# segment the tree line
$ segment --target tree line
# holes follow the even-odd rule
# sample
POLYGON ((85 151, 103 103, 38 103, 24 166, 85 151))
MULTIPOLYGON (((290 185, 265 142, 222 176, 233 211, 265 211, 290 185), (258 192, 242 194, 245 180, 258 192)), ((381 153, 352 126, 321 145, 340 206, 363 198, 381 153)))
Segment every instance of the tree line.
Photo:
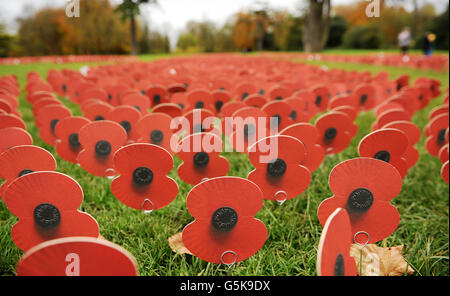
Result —
POLYGON ((107 0, 81 0, 81 18, 67 18, 64 9, 55 9, 45 8, 30 16, 19 20, 19 29, 16 36, 7 35, 0 24, 0 56, 25 56, 81 54, 106 54, 167 53, 173 51, 183 52, 282 51, 319 51, 328 48, 383 49, 397 47, 397 35, 404 27, 411 27, 415 46, 420 49, 426 32, 433 32, 436 36, 435 49, 449 49, 449 8, 443 14, 437 14, 433 5, 427 4, 420 6, 414 1, 414 11, 409 11, 404 8, 401 0, 397 0, 390 3, 383 1, 379 18, 368 18, 365 13, 367 2, 357 2, 348 5, 332 6, 331 0, 307 0, 305 6, 294 11, 275 9, 266 6, 237 12, 221 26, 211 21, 190 21, 179 35, 175 49, 171 49, 169 36, 151 28, 143 22, 139 22, 140 6, 145 3, 154 4, 157 0, 123 0, 120 5, 114 6, 107 0))

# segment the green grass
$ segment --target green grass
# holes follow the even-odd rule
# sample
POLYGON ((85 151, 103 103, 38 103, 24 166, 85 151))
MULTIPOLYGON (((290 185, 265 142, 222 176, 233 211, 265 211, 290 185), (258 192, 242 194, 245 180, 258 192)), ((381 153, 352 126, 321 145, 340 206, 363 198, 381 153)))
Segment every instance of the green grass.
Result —
MULTIPOLYGON (((107 239, 124 247, 136 257, 141 275, 229 275, 227 267, 208 263, 190 255, 177 255, 172 252, 167 241, 168 237, 180 231, 193 220, 185 206, 186 198, 191 186, 184 184, 176 175, 176 168, 181 162, 176 158, 174 169, 170 174, 179 184, 179 193, 175 201, 165 208, 148 215, 129 208, 119 202, 110 192, 110 180, 95 177, 85 172, 79 167, 62 160, 55 152, 54 148, 43 143, 38 137, 38 133, 33 121, 30 104, 26 102, 23 91, 28 71, 36 71, 44 77, 50 68, 67 68, 76 69, 85 64, 54 65, 42 63, 32 65, 0 66, 0 76, 12 73, 18 75, 22 91, 20 98, 20 110, 36 145, 46 148, 56 157, 59 171, 75 178, 83 188, 85 196, 81 209, 93 215, 99 223, 101 234, 107 239)), ((375 119, 373 112, 361 113, 357 120, 360 129, 357 136, 346 150, 338 155, 326 157, 321 167, 313 173, 311 185, 304 193, 280 207, 277 203, 265 201, 263 207, 256 216, 266 224, 269 234, 266 244, 256 255, 232 267, 230 275, 270 275, 287 276, 316 275, 316 260, 317 248, 322 227, 317 218, 317 208, 322 200, 332 195, 327 183, 330 170, 341 161, 358 156, 357 146, 362 137, 370 132, 370 125, 375 119)), ((400 211, 401 221, 399 227, 386 241, 387 246, 405 245, 404 256, 416 271, 414 275, 449 275, 449 188, 440 177, 441 162, 426 152, 423 135, 418 147, 421 157, 417 165, 411 169, 404 180, 402 192, 392 202, 400 211)), ((11 241, 10 230, 17 220, 0 201, 0 275, 14 275, 15 267, 23 253, 11 241)), ((440 79, 443 84, 442 91, 448 86, 448 73, 440 74, 419 70, 363 65, 313 62, 309 63, 352 70, 377 72, 388 71, 392 79, 406 72, 414 79, 421 75, 440 79)), ((231 165, 230 175, 244 177, 253 169, 246 156, 232 153, 224 153, 231 165)), ((443 101, 441 96, 413 117, 413 121, 422 128, 426 125, 429 111, 443 101)), ((80 115, 80 108, 64 100, 76 115, 80 115)), ((146 56, 141 58, 146 61, 167 56, 146 56)))

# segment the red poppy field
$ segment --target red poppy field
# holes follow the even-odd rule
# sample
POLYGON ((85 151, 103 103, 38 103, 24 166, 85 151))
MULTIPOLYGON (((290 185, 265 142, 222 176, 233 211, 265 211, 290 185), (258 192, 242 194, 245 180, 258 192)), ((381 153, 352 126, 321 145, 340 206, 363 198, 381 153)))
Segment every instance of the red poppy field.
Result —
POLYGON ((77 275, 80 271, 58 263, 58 256, 77 250, 86 256, 98 256, 99 265, 91 264, 83 274, 162 275, 271 275, 282 276, 357 275, 355 246, 368 242, 368 247, 400 250, 405 262, 384 274, 427 276, 449 274, 448 97, 448 70, 435 71, 436 62, 418 61, 416 66, 404 67, 390 60, 382 65, 370 65, 371 61, 336 55, 313 61, 304 55, 268 54, 264 55, 206 55, 174 57, 142 56, 139 60, 107 61, 58 64, 39 61, 29 64, 0 66, 0 178, 0 194, 0 275, 58 274, 56 269, 77 275), (221 148, 231 142, 234 153, 202 150, 176 151, 171 140, 176 136, 179 147, 191 147, 195 142, 210 143, 221 148), (227 117, 270 118, 270 123, 255 121, 240 128, 230 127, 227 117), (278 155, 268 163, 261 160, 271 139, 276 140, 278 155), (179 133, 170 126, 172 118, 183 116, 190 125, 179 133), (190 254, 175 253, 168 239, 182 232, 178 243, 190 254), (200 112, 202 117, 215 118, 215 126, 196 120, 200 112), (86 77, 77 70, 85 65, 92 66, 86 77), (242 147, 236 139, 244 138, 242 147))

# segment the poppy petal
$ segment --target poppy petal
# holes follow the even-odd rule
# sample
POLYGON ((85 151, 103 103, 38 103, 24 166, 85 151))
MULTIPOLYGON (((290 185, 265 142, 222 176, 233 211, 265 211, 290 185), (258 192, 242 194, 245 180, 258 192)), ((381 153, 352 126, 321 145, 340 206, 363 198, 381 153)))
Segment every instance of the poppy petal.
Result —
POLYGON ((58 239, 42 243, 29 250, 19 262, 16 271, 19 276, 67 276, 71 275, 88 276, 133 276, 138 275, 138 271, 137 264, 133 256, 121 247, 114 244, 103 239, 84 237, 72 237, 58 239))
POLYGON ((353 257, 350 256, 350 251, 352 236, 350 219, 345 209, 337 208, 329 217, 326 222, 320 238, 317 259, 317 274, 320 276, 356 276, 357 272, 356 263, 353 257))

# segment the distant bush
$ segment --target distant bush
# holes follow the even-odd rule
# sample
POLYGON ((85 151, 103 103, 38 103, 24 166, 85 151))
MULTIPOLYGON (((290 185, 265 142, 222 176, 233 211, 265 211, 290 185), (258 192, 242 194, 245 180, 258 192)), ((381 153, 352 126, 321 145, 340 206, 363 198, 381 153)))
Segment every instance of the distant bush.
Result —
POLYGON ((338 47, 342 45, 344 35, 346 32, 348 28, 348 24, 346 20, 342 17, 340 16, 335 16, 330 19, 329 30, 328 38, 326 46, 328 48, 333 48, 338 47))
POLYGON ((346 48, 361 49, 377 49, 381 48, 383 38, 382 37, 381 29, 377 26, 372 26, 362 26, 356 27, 347 32, 344 36, 343 46, 346 48))

